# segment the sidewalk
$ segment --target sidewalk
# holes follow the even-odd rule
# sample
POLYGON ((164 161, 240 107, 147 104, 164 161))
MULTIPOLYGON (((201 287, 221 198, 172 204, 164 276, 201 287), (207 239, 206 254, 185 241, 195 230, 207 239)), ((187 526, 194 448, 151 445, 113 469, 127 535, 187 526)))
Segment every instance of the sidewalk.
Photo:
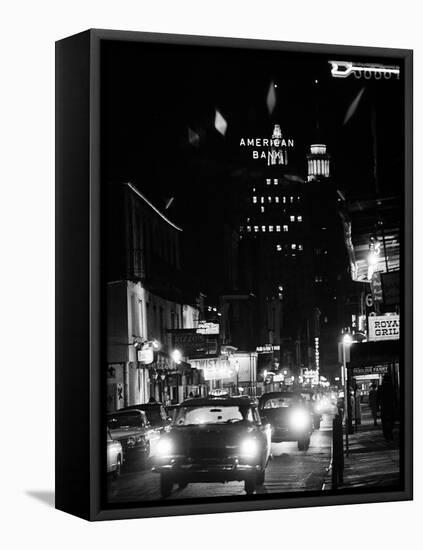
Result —
POLYGON ((394 427, 394 441, 386 442, 383 436, 381 422, 378 418, 378 426, 374 426, 370 411, 367 405, 362 405, 362 423, 357 427, 358 431, 353 434, 349 435, 349 455, 344 457, 344 482, 338 489, 352 488, 391 487, 400 484, 399 426, 394 427))

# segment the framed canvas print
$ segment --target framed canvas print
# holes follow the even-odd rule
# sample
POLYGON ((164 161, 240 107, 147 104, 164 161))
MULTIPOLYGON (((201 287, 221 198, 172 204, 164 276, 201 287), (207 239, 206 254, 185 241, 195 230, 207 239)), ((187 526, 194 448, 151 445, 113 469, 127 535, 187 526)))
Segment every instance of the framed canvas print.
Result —
POLYGON ((404 50, 92 30, 56 42, 56 211, 57 215, 56 418, 56 507, 89 520, 94 520, 401 500, 412 499, 412 51, 404 50))

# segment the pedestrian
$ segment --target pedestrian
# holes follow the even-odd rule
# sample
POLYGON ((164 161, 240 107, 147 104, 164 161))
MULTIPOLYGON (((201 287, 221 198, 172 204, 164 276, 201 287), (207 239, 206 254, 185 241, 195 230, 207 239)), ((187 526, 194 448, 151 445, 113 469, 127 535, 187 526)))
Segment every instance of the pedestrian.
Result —
POLYGON ((355 401, 354 399, 355 407, 355 424, 356 426, 361 425, 361 394, 360 389, 356 386, 355 393, 355 401))
POLYGON ((393 438, 393 430, 395 407, 395 393, 391 378, 389 374, 384 374, 382 383, 379 389, 378 396, 378 400, 381 412, 381 417, 383 434, 386 441, 391 441, 393 438))
POLYGON ((369 393, 368 403, 371 410, 372 415, 374 423, 374 427, 375 426, 379 425, 377 423, 378 403, 378 398, 377 385, 374 383, 372 383, 369 393))

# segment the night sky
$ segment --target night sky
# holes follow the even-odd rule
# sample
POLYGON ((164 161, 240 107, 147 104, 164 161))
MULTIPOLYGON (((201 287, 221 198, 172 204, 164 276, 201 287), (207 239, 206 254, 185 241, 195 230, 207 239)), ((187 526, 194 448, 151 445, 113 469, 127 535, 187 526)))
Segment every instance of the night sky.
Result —
MULTIPOLYGON (((284 136, 295 139, 295 148, 289 152, 289 172, 305 177, 307 152, 311 143, 324 141, 331 156, 332 174, 338 186, 351 198, 374 196, 376 191, 373 174, 374 157, 373 150, 376 142, 380 194, 385 196, 400 195, 403 183, 403 115, 402 80, 335 79, 331 76, 329 61, 334 55, 288 53, 275 51, 164 45, 107 41, 102 45, 101 129, 102 183, 131 181, 162 210, 170 198, 175 197, 166 214, 192 235, 201 226, 202 238, 211 237, 222 216, 231 217, 228 207, 239 194, 249 195, 249 178, 264 165, 251 159, 251 150, 238 145, 241 137, 270 137, 274 122, 280 124, 284 136), (277 84, 275 110, 269 115, 266 98, 271 81, 277 84), (225 137, 215 130, 214 120, 217 108, 228 124, 225 137), (344 121, 351 104, 364 87, 362 96, 354 113, 348 122, 344 121), (193 145, 189 140, 189 128, 197 137, 193 145), (374 119, 376 140, 372 140, 372 115, 374 119)), ((360 60, 371 62, 398 63, 385 59, 360 60)))

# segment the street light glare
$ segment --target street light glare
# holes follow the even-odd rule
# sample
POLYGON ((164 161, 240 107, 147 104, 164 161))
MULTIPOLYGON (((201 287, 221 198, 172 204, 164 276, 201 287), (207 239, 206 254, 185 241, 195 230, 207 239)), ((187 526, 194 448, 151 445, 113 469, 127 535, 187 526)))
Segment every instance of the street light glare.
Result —
POLYGON ((351 335, 348 333, 343 336, 343 343, 346 345, 348 345, 352 344, 353 341, 351 335))
POLYGON ((178 364, 181 363, 182 358, 182 354, 180 350, 176 349, 172 351, 171 356, 172 360, 176 363, 178 364))

